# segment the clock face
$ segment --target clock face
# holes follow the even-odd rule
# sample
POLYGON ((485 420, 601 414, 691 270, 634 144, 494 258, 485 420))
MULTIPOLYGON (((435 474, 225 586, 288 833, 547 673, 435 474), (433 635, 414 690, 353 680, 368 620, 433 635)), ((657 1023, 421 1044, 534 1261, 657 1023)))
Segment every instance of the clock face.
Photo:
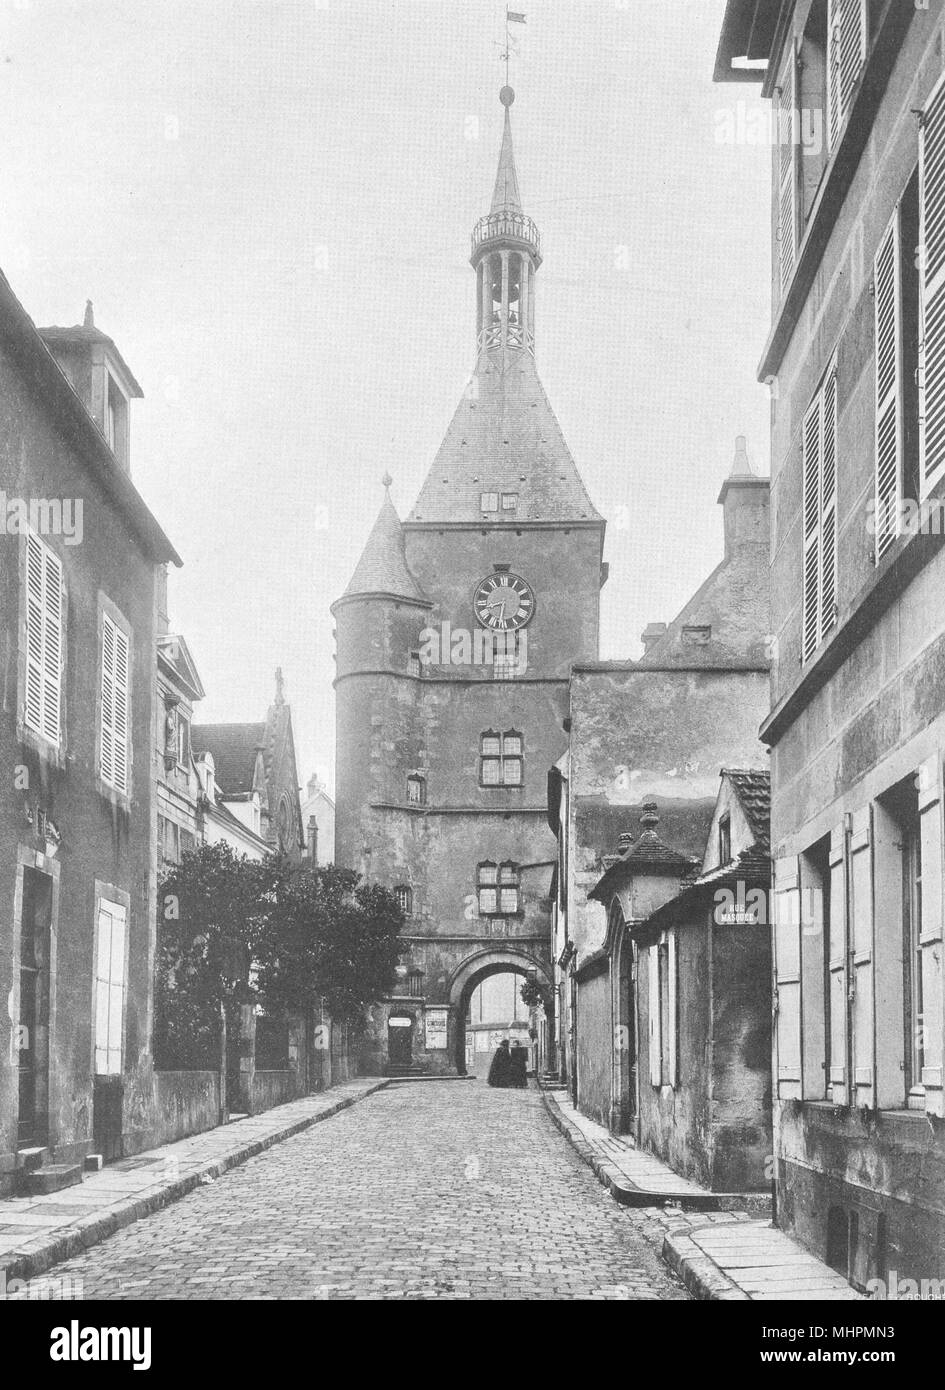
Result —
POLYGON ((521 577, 510 573, 495 573, 480 581, 474 593, 474 606, 477 619, 483 626, 499 631, 515 630, 523 627, 530 621, 535 609, 535 600, 531 588, 521 577))

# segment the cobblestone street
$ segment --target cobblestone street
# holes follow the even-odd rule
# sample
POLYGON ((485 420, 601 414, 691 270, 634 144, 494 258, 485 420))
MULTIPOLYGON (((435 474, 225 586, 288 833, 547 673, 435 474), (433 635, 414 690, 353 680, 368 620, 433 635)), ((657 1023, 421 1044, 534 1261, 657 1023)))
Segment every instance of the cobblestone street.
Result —
POLYGON ((554 1128, 536 1092, 493 1091, 473 1082, 393 1086, 264 1153, 50 1273, 81 1280, 85 1299, 379 1299, 684 1299, 688 1296, 659 1260, 663 1225, 651 1215, 618 1207, 554 1128))

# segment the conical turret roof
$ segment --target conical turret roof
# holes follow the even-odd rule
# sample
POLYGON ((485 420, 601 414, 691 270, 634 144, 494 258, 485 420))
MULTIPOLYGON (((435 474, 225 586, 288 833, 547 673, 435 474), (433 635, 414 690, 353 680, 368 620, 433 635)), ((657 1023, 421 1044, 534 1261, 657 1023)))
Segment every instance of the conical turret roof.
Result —
POLYGON ((385 496, 376 520, 351 579, 342 598, 371 594, 383 594, 423 602, 427 601, 407 565, 405 557, 402 524, 389 495, 389 483, 385 482, 385 496))

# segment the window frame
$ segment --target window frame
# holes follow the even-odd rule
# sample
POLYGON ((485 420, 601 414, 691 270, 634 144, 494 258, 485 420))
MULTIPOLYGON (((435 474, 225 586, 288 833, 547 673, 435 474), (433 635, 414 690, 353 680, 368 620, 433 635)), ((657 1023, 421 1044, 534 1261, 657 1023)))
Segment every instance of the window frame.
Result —
POLYGON ((801 519, 802 560, 801 613, 801 665, 807 666, 839 619, 838 511, 839 427, 838 357, 834 354, 804 414, 802 426, 801 519), (812 509, 809 483, 812 472, 816 498, 812 509), (816 464, 811 469, 812 441, 816 442, 816 464), (812 593, 810 578, 812 559, 815 566, 815 580, 812 593), (824 542, 830 536, 829 550, 824 542))
POLYGON ((64 718, 64 680, 66 660, 66 620, 68 600, 63 561, 41 536, 30 527, 24 533, 22 585, 24 672, 21 708, 22 727, 44 747, 59 753, 65 741, 64 718), (38 688, 38 715, 30 717, 30 692, 34 681, 38 688), (40 593, 38 599, 32 581, 35 572, 34 559, 39 561, 40 593), (55 660, 59 662, 55 680, 50 679, 46 664, 55 660), (49 596, 56 594, 58 613, 50 613, 49 596), (51 700, 50 689, 55 691, 54 709, 46 708, 51 700), (42 655, 38 662, 34 653, 36 646, 42 655))
POLYGON ((94 1075, 119 1075, 123 1074, 125 1021, 127 1007, 129 940, 128 905, 109 898, 104 892, 96 895, 93 967, 93 1011, 92 1058, 94 1075), (103 948, 106 944, 108 956, 103 974, 103 948), (116 943, 115 935, 116 923, 120 928, 120 941, 116 943), (103 1014, 103 990, 106 1007, 103 1014))
POLYGON ((505 731, 487 730, 480 734, 479 759, 479 786, 487 789, 500 788, 522 788, 524 784, 524 735, 518 730, 513 728, 505 731), (507 768, 514 765, 518 770, 518 780, 510 780, 507 775, 507 768), (497 768, 497 780, 488 780, 486 773, 487 766, 497 768), (517 741, 518 751, 513 753, 506 751, 506 740, 517 741), (486 742, 498 744, 497 751, 486 751, 486 742))

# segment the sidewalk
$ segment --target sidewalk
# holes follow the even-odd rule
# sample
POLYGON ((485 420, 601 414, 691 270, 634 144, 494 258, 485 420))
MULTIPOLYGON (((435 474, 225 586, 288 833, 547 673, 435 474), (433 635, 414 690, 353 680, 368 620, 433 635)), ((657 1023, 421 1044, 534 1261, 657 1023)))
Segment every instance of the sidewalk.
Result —
POLYGON ((339 1086, 108 1165, 100 1172, 86 1175, 81 1184, 49 1195, 0 1200, 0 1287, 14 1279, 31 1279, 152 1212, 167 1205, 273 1145, 324 1120, 389 1084, 387 1079, 367 1078, 339 1086))
POLYGON ((663 1228, 662 1258, 696 1299, 717 1301, 806 1300, 855 1301, 863 1298, 843 1277, 765 1219, 751 1219, 770 1212, 765 1194, 714 1194, 678 1176, 667 1165, 579 1113, 563 1091, 541 1090, 544 1103, 555 1123, 619 1203, 652 1210, 655 1236, 663 1228))
POLYGON ((697 1299, 719 1301, 763 1301, 770 1300, 809 1301, 859 1301, 864 1299, 845 1279, 781 1231, 762 1220, 673 1230, 666 1235, 663 1246, 663 1259, 697 1299))
POLYGON ((719 1193, 710 1191, 678 1175, 667 1165, 648 1152, 636 1148, 632 1142, 613 1135, 603 1126, 582 1115, 573 1105, 564 1091, 543 1090, 543 1100, 555 1124, 574 1146, 619 1203, 636 1207, 675 1205, 686 1211, 725 1212, 751 1210, 757 1215, 767 1214, 771 1202, 766 1194, 719 1193))

